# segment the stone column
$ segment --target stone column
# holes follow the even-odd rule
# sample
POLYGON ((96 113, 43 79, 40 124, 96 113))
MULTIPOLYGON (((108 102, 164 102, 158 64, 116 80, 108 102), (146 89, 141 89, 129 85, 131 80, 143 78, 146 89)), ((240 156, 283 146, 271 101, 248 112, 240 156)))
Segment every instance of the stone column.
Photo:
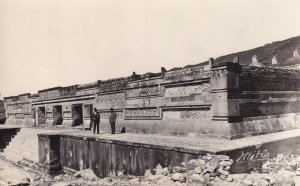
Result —
POLYGON ((239 94, 239 74, 241 70, 241 66, 236 63, 232 63, 226 62, 228 63, 222 63, 213 65, 212 69, 211 78, 211 82, 212 104, 212 119, 216 121, 226 121, 230 123, 232 122, 241 121, 241 117, 239 115, 238 106, 233 99, 239 94))
POLYGON ((240 93, 239 88, 239 75, 241 72, 241 67, 238 63, 224 62, 225 63, 212 64, 211 75, 211 85, 212 103, 211 110, 213 125, 219 125, 217 126, 212 126, 209 132, 215 135, 226 136, 226 137, 230 136, 231 132, 229 128, 229 123, 240 122, 242 119, 240 116, 237 102, 234 100, 239 97, 240 93))
POLYGON ((40 124, 38 120, 38 107, 36 108, 34 108, 35 116, 34 120, 35 118, 35 126, 38 126, 40 124))

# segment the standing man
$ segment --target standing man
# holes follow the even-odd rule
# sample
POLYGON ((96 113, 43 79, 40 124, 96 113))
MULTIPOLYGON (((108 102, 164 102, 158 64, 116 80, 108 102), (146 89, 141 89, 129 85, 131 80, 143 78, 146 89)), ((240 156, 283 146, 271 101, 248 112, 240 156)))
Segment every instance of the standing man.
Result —
POLYGON ((115 130, 115 125, 117 117, 116 113, 114 111, 112 107, 110 110, 110 116, 109 120, 111 127, 111 134, 115 134, 116 128, 115 130))
POLYGON ((93 131, 94 135, 97 127, 97 134, 99 134, 99 128, 100 118, 100 114, 98 113, 96 108, 94 108, 94 111, 92 116, 93 126, 93 131))

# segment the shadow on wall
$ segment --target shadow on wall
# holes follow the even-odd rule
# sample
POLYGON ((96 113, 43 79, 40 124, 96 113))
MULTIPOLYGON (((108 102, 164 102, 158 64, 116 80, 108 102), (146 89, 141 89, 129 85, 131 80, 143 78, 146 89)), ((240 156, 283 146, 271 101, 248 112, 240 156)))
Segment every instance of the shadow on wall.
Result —
POLYGON ((60 105, 56 105, 58 106, 54 106, 53 109, 53 116, 54 118, 53 125, 62 125, 63 120, 62 115, 62 106, 60 105))
POLYGON ((72 108, 72 117, 73 121, 72 126, 76 126, 83 125, 83 114, 82 105, 73 105, 72 108))
POLYGON ((11 141, 16 134, 17 136, 17 133, 21 130, 18 128, 10 128, 8 129, 0 129, 0 152, 3 152, 4 150, 11 141))
POLYGON ((38 118, 37 124, 40 125, 44 125, 46 122, 45 107, 39 107, 37 111, 37 120, 38 118))

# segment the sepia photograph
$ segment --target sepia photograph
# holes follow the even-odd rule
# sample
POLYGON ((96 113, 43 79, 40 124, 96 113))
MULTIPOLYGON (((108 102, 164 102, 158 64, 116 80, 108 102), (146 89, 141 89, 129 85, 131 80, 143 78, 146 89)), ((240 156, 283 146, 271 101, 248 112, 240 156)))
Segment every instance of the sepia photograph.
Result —
POLYGON ((0 186, 183 186, 300 186, 300 0, 87 0, 0 0, 0 186))

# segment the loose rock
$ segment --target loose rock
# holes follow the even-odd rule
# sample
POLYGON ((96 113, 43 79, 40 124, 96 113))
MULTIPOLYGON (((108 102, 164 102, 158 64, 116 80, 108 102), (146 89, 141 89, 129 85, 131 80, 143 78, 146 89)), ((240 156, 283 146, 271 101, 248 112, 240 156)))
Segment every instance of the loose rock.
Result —
POLYGON ((140 179, 139 178, 136 178, 129 180, 129 182, 131 185, 135 185, 140 184, 140 179))
POLYGON ((181 183, 185 183, 186 181, 186 177, 181 173, 176 173, 172 175, 172 180, 175 181, 179 181, 181 183))
POLYGON ((247 179, 241 181, 244 185, 249 186, 253 186, 253 184, 251 180, 247 179))
POLYGON ((221 162, 222 161, 228 160, 229 162, 230 158, 227 156, 223 155, 219 155, 218 158, 221 162))
POLYGON ((218 172, 223 175, 228 176, 229 174, 229 172, 221 169, 218 169, 218 172))
POLYGON ((187 169, 183 167, 182 167, 177 166, 173 168, 173 173, 183 173, 187 172, 187 169))
POLYGON ((198 182, 205 183, 205 179, 201 176, 198 174, 194 174, 191 176, 191 180, 194 182, 198 182))
POLYGON ((167 167, 165 168, 163 168, 162 173, 165 177, 166 176, 169 174, 169 171, 167 167))
POLYGON ((225 180, 228 182, 233 182, 235 180, 230 176, 228 176, 225 180))
POLYGON ((196 167, 195 172, 195 173, 200 174, 202 171, 201 167, 196 167))
POLYGON ((230 161, 222 161, 218 163, 220 164, 219 165, 224 167, 229 166, 232 164, 230 161))
POLYGON ((206 165, 207 169, 209 172, 213 172, 219 167, 219 163, 215 161, 216 162, 208 162, 206 165))
POLYGON ((96 180, 97 178, 97 177, 94 172, 90 169, 87 169, 83 170, 76 172, 73 176, 77 178, 81 178, 85 180, 96 180))

